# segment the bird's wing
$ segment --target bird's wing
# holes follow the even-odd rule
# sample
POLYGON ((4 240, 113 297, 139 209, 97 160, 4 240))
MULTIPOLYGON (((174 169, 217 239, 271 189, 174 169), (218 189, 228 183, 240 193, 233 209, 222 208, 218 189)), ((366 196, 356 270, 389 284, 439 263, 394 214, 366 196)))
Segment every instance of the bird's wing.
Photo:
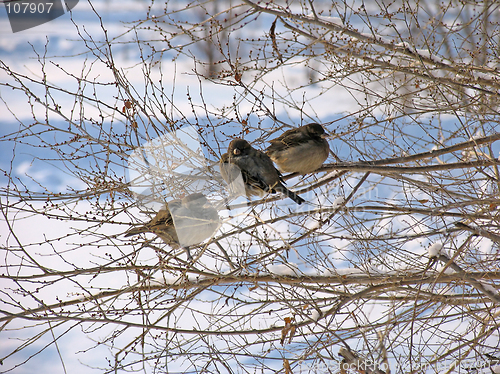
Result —
POLYGON ((155 228, 164 225, 170 225, 173 223, 171 215, 169 210, 166 205, 165 208, 160 209, 159 211, 153 219, 147 223, 138 227, 134 227, 127 231, 125 234, 126 237, 142 233, 149 232, 153 232, 155 228))
MULTIPOLYGON (((260 159, 259 155, 255 154, 251 154, 249 155, 243 156, 233 159, 236 166, 240 168, 242 176, 244 183, 254 188, 266 191, 270 188, 265 177, 265 170, 268 166, 260 159)), ((270 165, 274 168, 272 164, 270 165)))
POLYGON ((259 165, 261 165, 259 169, 260 171, 260 177, 266 182, 268 186, 273 186, 278 185, 281 181, 281 183, 285 184, 282 178, 282 174, 274 165, 271 159, 268 155, 261 151, 257 151, 259 165))
POLYGON ((172 217, 169 209, 166 206, 166 209, 161 209, 158 213, 146 226, 151 229, 153 229, 158 226, 163 225, 172 225, 173 223, 172 217))
POLYGON ((263 180, 271 190, 273 192, 279 191, 289 197, 297 203, 302 204, 305 200, 300 197, 293 192, 288 190, 285 186, 280 173, 274 166, 271 159, 267 155, 260 151, 256 151, 256 157, 258 160, 260 175, 261 180, 263 180))
POLYGON ((274 187, 282 183, 281 174, 275 167, 271 159, 263 152, 256 150, 253 154, 239 159, 241 161, 245 163, 241 168, 246 171, 246 182, 250 185, 272 193, 276 192, 275 191, 274 187))
POLYGON ((300 131, 297 131, 297 129, 293 129, 287 131, 277 138, 270 141, 271 145, 267 149, 267 151, 280 151, 289 148, 289 147, 299 145, 311 140, 300 131))

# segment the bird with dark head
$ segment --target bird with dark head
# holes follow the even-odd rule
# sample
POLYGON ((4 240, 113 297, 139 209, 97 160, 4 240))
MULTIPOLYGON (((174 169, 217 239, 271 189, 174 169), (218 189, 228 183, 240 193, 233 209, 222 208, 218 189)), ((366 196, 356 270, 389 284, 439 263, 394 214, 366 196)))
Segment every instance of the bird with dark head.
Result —
POLYGON ((152 220, 144 225, 132 228, 125 233, 125 237, 148 232, 152 233, 160 237, 163 241, 174 249, 182 247, 186 252, 190 261, 192 258, 189 247, 200 243, 212 236, 214 232, 218 229, 220 223, 220 219, 216 209, 210 203, 204 195, 200 193, 195 193, 185 197, 181 200, 177 199, 172 200, 162 208, 152 220))
POLYGON ((323 127, 317 123, 310 124, 286 131, 277 138, 270 141, 271 145, 267 148, 266 153, 276 164, 281 172, 305 174, 313 172, 322 166, 329 154, 329 145, 326 139, 327 135, 323 127))
POLYGON ((270 158, 264 153, 253 148, 246 140, 240 139, 235 139, 230 142, 227 153, 223 154, 220 161, 220 168, 222 177, 229 185, 234 190, 241 191, 243 189, 236 185, 240 180, 244 187, 244 191, 247 196, 263 196, 267 193, 273 193, 280 192, 293 200, 298 204, 302 204, 305 200, 286 188, 279 172, 274 166, 270 158))

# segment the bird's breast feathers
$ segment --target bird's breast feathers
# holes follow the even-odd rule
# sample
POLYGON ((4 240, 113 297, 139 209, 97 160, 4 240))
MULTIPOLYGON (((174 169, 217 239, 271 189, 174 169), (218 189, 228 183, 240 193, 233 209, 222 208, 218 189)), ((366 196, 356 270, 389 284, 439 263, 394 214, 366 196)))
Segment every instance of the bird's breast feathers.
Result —
POLYGON ((283 172, 292 172, 297 171, 303 174, 314 171, 322 165, 328 155, 328 148, 323 148, 316 146, 314 141, 310 139, 310 141, 303 143, 292 148, 288 148, 283 150, 278 153, 273 154, 274 161, 279 165, 279 169, 283 172))

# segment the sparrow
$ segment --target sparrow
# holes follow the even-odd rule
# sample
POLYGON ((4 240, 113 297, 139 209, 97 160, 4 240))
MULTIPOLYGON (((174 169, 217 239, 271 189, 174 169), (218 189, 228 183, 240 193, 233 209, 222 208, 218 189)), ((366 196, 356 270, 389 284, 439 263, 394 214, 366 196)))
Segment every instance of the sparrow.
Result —
POLYGON ((286 131, 277 138, 270 140, 271 145, 267 148, 266 153, 276 164, 281 172, 305 174, 310 173, 318 169, 322 165, 329 155, 329 145, 325 138, 327 137, 323 127, 317 123, 310 124, 286 131))
POLYGON ((200 193, 194 193, 181 199, 174 199, 164 206, 151 221, 139 227, 135 227, 129 230, 125 233, 125 237, 148 232, 153 233, 174 249, 183 248, 187 254, 188 260, 192 261, 192 258, 189 247, 200 243, 212 236, 214 232, 218 229, 220 220, 217 211, 210 203, 204 195, 200 193))
POLYGON ((273 193, 280 192, 293 200, 298 204, 302 204, 305 200, 286 188, 279 172, 274 166, 271 160, 266 154, 259 150, 254 149, 246 140, 240 139, 235 139, 230 142, 227 153, 223 154, 220 160, 220 169, 222 178, 228 183, 231 189, 239 194, 245 194, 248 196, 256 195, 261 197, 268 193, 273 193))

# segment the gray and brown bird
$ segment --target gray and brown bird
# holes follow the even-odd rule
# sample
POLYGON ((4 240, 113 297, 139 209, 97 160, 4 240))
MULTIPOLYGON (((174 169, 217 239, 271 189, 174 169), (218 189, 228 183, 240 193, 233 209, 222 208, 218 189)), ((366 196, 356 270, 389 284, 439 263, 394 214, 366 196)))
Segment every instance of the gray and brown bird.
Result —
POLYGON ((130 229, 125 234, 126 237, 148 232, 152 233, 160 237, 163 241, 174 249, 182 247, 186 252, 190 261, 192 258, 189 247, 200 243, 212 236, 214 232, 218 229, 220 223, 220 219, 216 209, 210 203, 204 195, 200 193, 195 193, 185 197, 181 200, 175 199, 169 202, 162 208, 152 220, 144 225, 130 229))
POLYGON ((305 200, 286 188, 279 172, 274 166, 271 160, 266 154, 259 150, 253 148, 246 140, 240 139, 235 139, 230 142, 227 153, 223 154, 220 160, 220 168, 222 177, 228 184, 232 190, 239 194, 245 194, 248 196, 263 196, 267 193, 273 193, 280 192, 293 200, 298 204, 302 204, 305 200))
POLYGON ((323 165, 329 154, 329 145, 326 139, 327 135, 323 127, 317 123, 310 124, 286 131, 277 138, 270 141, 271 145, 267 148, 266 153, 276 164, 281 172, 305 174, 313 172, 323 165))

